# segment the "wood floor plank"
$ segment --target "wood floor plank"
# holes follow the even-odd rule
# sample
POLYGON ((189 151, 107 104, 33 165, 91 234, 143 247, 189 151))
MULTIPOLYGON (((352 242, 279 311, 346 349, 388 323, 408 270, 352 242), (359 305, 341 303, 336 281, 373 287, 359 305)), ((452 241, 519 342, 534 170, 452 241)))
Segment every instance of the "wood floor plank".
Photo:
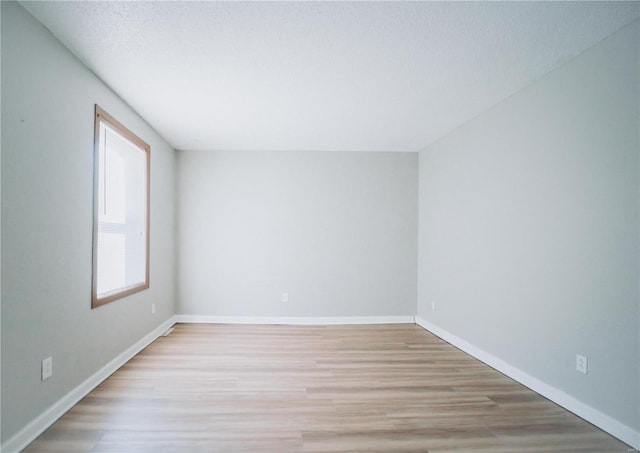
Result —
POLYGON ((543 452, 626 452, 630 447, 415 325, 337 326, 277 326, 179 324, 169 337, 161 337, 116 372, 33 442, 25 452, 288 452, 543 452))

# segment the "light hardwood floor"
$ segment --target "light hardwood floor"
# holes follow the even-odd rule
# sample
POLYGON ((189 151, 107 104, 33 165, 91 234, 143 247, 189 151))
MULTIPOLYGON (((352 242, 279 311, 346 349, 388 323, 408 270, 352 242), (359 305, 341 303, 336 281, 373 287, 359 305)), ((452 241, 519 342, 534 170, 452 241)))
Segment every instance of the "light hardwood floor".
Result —
POLYGON ((367 326, 273 326, 180 324, 170 336, 159 338, 75 406, 27 448, 27 452, 59 451, 132 452, 439 452, 627 452, 629 447, 588 423, 418 327, 412 324, 367 326))

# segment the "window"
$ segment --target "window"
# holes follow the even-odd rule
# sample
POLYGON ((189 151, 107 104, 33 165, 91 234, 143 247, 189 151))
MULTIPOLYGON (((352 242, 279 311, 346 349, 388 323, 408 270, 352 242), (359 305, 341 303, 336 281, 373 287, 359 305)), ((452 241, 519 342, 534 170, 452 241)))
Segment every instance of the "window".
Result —
POLYGON ((95 110, 94 163, 94 223, 93 242, 92 309, 149 287, 149 180, 150 146, 143 141, 108 114, 96 104, 95 110))

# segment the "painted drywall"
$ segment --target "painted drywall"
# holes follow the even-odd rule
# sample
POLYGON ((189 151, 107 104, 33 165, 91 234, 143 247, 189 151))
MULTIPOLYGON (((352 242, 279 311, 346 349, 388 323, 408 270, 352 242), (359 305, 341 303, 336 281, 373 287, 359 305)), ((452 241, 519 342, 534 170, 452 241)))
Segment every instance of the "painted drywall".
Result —
POLYGON ((420 153, 418 316, 598 410, 636 431, 640 429, 639 229, 639 35, 636 21, 535 83, 460 128, 420 153), (576 354, 588 356, 588 375, 575 371, 576 354))
POLYGON ((182 152, 178 154, 179 256, 179 290, 178 313, 188 315, 274 317, 384 316, 415 315, 417 258, 417 153, 247 152, 182 152), (289 301, 283 302, 282 293, 288 293, 289 301))
MULTIPOLYGON (((1 392, 2 360, 1 335, 2 317, 1 313, 2 301, 2 261, 0 257, 0 448, 1 450, 2 438, 2 420, 1 399, 2 401, 1 392)), ((1 176, 2 134, 2 128, 0 127, 0 204, 1 206, 2 192, 1 176)), ((0 56, 1 58, 1 49, 2 35, 1 31, 2 17, 2 8, 0 8, 0 56)), ((1 232, 2 218, 2 211, 0 208, 0 251, 2 250, 1 241, 2 236, 1 232)), ((1 99, 2 62, 0 58, 0 97, 1 99)), ((2 124, 2 109, 0 105, 0 125, 2 124)))
POLYGON ((115 357, 173 315, 175 298, 174 239, 175 152, 139 117, 77 60, 38 22, 15 2, 2 2, 2 334, 2 442, 6 441, 33 419, 115 357), (151 212, 150 289, 96 309, 91 309, 92 196, 93 129, 95 102, 151 145, 151 212), (53 356, 53 377, 43 383, 40 379, 41 359, 53 356), (151 302, 156 304, 156 315, 151 315, 151 302))

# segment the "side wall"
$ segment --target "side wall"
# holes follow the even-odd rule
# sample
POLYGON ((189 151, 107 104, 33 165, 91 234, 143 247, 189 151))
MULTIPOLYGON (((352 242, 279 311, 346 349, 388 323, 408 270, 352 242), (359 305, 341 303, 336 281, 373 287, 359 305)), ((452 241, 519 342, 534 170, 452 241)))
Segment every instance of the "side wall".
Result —
POLYGON ((178 152, 180 269, 178 314, 192 315, 271 317, 391 316, 411 316, 415 315, 417 259, 417 153, 247 152, 178 152), (282 293, 289 293, 289 302, 282 302, 282 293))
POLYGON ((87 69, 38 22, 15 2, 2 2, 2 264, 2 439, 4 443, 31 421, 98 370, 173 315, 175 298, 174 227, 175 151, 87 69), (151 145, 151 238, 150 289, 97 309, 91 310, 91 255, 92 245, 93 127, 95 102, 100 105, 151 145), (40 379, 41 359, 53 356, 53 377, 43 383, 40 379), (151 314, 151 302, 156 304, 156 315, 151 314))
POLYGON ((637 432, 640 428, 639 221, 639 35, 636 21, 550 74, 460 128, 420 153, 420 184, 418 315, 429 323, 586 404, 637 432), (576 353, 588 357, 588 375, 576 372, 576 353))

